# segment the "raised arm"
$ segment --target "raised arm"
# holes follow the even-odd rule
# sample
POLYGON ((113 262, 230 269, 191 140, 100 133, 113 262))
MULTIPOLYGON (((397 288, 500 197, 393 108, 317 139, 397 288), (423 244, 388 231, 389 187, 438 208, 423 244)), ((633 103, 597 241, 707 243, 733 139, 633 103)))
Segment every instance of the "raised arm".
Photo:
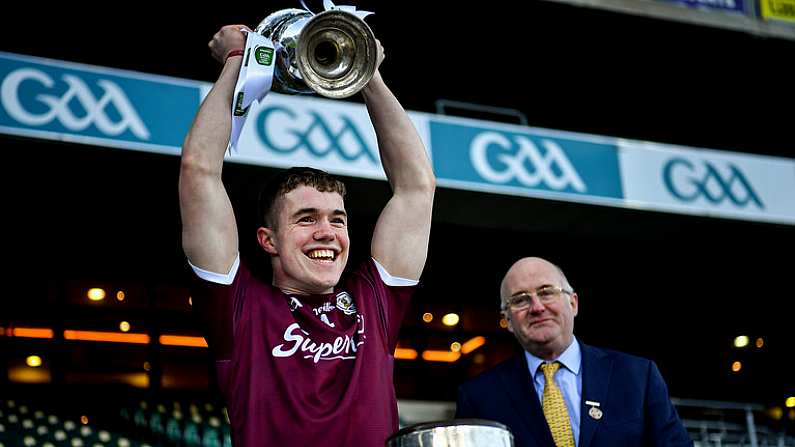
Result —
MULTIPOLYGON (((364 97, 377 138, 382 165, 394 193, 379 217, 374 232, 370 253, 391 275, 409 279, 419 279, 427 257, 435 182, 435 178, 424 146, 406 112, 384 82, 378 70, 363 91, 364 97)), ((379 50, 379 57, 383 60, 383 52, 379 50)))
POLYGON ((209 45, 214 58, 224 64, 221 74, 199 109, 183 145, 179 184, 179 194, 182 223, 182 235, 183 249, 191 263, 197 267, 216 273, 228 273, 238 252, 238 239, 236 222, 231 204, 223 184, 221 175, 224 154, 227 148, 231 127, 231 108, 233 93, 241 63, 243 57, 232 57, 225 61, 225 57, 231 50, 243 48, 245 44, 245 36, 240 30, 242 25, 231 25, 223 28, 215 35, 209 45))

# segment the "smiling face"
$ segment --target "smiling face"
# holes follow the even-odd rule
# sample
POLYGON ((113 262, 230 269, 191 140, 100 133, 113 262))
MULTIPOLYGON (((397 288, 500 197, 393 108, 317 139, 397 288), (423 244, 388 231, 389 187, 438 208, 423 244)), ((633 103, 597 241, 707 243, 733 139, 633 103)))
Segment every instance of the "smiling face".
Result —
POLYGON ((283 195, 272 204, 276 208, 274 229, 262 227, 258 231, 258 239, 262 248, 271 255, 273 270, 273 285, 286 292, 297 294, 316 294, 331 293, 338 282, 347 262, 349 245, 347 226, 347 217, 342 196, 336 192, 321 192, 310 186, 302 185, 283 195))
MULTIPOLYGON (((525 349, 538 357, 550 360, 557 358, 571 343, 573 339, 574 318, 578 311, 578 298, 576 293, 561 293, 551 302, 543 304, 534 296, 531 305, 521 310, 505 309, 505 315, 509 322, 509 329, 525 349)), ((525 258, 512 265, 502 282, 501 293, 503 304, 510 297, 526 292, 532 292, 546 286, 560 287, 571 290, 559 269, 552 264, 540 258, 525 258)))

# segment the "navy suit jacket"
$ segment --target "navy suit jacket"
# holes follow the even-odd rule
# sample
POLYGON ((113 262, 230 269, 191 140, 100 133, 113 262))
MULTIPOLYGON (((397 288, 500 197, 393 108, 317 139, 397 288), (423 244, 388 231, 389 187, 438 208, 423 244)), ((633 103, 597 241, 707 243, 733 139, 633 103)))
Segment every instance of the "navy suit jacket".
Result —
MULTIPOLYGON (((622 353, 593 347, 580 343, 582 358, 582 387, 579 447, 684 446, 693 445, 668 395, 667 387, 657 367, 652 361, 622 353), (586 401, 598 402, 603 416, 598 420, 589 415, 590 406, 586 405, 586 401)), ((522 353, 462 385, 459 389, 456 418, 475 418, 493 420, 507 425, 513 434, 516 447, 555 447, 528 369, 526 356, 522 353)))

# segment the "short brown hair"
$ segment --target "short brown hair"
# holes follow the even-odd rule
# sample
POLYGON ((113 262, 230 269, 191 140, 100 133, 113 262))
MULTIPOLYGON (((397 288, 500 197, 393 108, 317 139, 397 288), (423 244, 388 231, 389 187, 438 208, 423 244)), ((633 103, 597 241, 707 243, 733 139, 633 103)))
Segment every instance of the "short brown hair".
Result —
POLYGON ((346 192, 345 184, 334 176, 324 171, 308 167, 294 167, 281 172, 262 189, 259 196, 258 211, 261 226, 276 229, 277 222, 275 205, 278 199, 300 186, 310 186, 321 192, 336 192, 344 199, 346 192))

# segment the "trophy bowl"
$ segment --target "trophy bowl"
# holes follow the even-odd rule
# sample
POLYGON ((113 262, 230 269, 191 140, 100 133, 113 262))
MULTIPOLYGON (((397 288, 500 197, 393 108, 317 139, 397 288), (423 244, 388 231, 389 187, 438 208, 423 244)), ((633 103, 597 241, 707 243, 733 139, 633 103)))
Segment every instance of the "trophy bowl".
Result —
POLYGON ((354 14, 341 10, 330 10, 315 15, 308 11, 299 9, 285 9, 273 13, 264 19, 256 28, 256 32, 272 40, 277 48, 277 53, 272 90, 277 92, 291 94, 307 94, 316 93, 328 98, 344 98, 353 95, 367 84, 375 72, 377 60, 377 46, 374 34, 368 25, 354 14))
POLYGON ((479 419, 455 419, 451 421, 421 423, 406 427, 391 436, 386 442, 386 447, 419 447, 423 446, 444 447, 513 447, 513 437, 509 429, 504 425, 494 421, 479 419))

